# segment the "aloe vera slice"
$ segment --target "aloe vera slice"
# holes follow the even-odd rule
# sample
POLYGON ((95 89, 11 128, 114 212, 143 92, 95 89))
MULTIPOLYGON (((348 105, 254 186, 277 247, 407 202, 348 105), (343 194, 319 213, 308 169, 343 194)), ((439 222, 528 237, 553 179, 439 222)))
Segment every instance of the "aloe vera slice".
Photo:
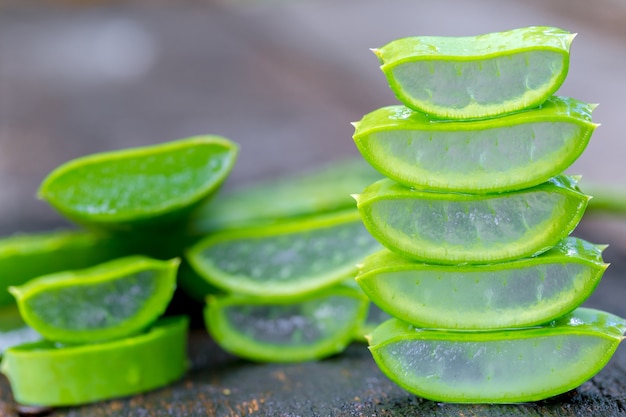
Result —
POLYGON ((350 194, 383 177, 361 158, 343 160, 329 164, 311 171, 277 179, 255 183, 220 194, 199 209, 193 216, 190 226, 191 234, 204 234, 217 231, 270 224, 274 224, 307 216, 324 214, 354 207, 354 201, 350 198, 350 194))
POLYGON ((509 403, 541 400, 567 391, 580 385, 592 377, 605 366, 622 340, 626 325, 624 319, 605 312, 591 309, 579 308, 567 316, 538 327, 504 331, 480 332, 458 332, 442 330, 421 330, 396 319, 392 319, 384 323, 369 336, 370 350, 382 372, 404 389, 419 396, 436 401, 474 403, 509 403))
POLYGON ((275 225, 221 232, 208 236, 190 248, 187 253, 187 259, 196 272, 211 284, 228 292, 271 297, 290 296, 312 291, 338 283, 346 278, 355 276, 357 271, 356 264, 381 247, 363 226, 357 210, 342 212, 275 225))
POLYGON ((91 268, 75 271, 67 271, 40 277, 18 287, 10 287, 10 292, 14 295, 23 318, 32 327, 48 339, 65 343, 88 343, 124 337, 138 332, 149 326, 164 312, 172 297, 176 284, 176 272, 180 260, 161 261, 141 256, 131 256, 100 264, 91 268))
POLYGON ((552 249, 536 257, 494 264, 449 266, 419 263, 385 250, 367 257, 356 280, 372 301, 393 316, 418 327, 466 330, 481 330, 523 327, 544 323, 559 317, 573 310, 585 301, 595 289, 608 265, 603 262, 601 253, 605 246, 595 245, 575 237, 567 237, 552 249))
POLYGON ((205 321, 208 330, 218 344, 225 350, 247 359, 268 362, 292 362, 319 359, 343 351, 352 340, 353 335, 365 319, 369 301, 360 290, 346 286, 334 286, 320 291, 292 297, 277 299, 262 297, 233 295, 209 297, 205 313, 205 321))
POLYGON ((39 195, 67 217, 81 223, 123 230, 138 226, 154 226, 180 220, 214 193, 226 178, 233 166, 238 152, 237 144, 218 136, 198 136, 156 145, 94 154, 69 161, 51 172, 41 185, 39 195))
POLYGON ((403 187, 388 179, 381 180, 367 187, 362 194, 356 195, 357 205, 367 228, 384 246, 399 254, 429 263, 455 264, 462 263, 493 263, 536 255, 547 250, 572 232, 582 217, 589 197, 579 191, 576 186, 577 178, 559 175, 540 185, 524 190, 498 194, 475 195, 471 194, 431 192, 403 187))
POLYGON ((0 306, 14 304, 15 300, 8 291, 8 287, 21 285, 36 277, 65 270, 78 269, 84 268, 119 257, 129 255, 132 249, 124 241, 107 236, 79 231, 60 230, 52 232, 25 234, 17 234, 0 239, 0 306))
POLYGON ((550 27, 528 27, 508 31, 468 37, 443 37, 433 36, 411 37, 394 40, 381 48, 373 50, 381 62, 381 68, 398 99, 407 106, 438 118, 483 118, 513 112, 540 105, 560 87, 568 73, 570 45, 575 35, 561 29, 550 27))
POLYGON ((147 332, 130 338, 102 343, 71 346, 61 346, 57 343, 46 341, 24 344, 10 348, 6 351, 2 361, 1 370, 9 379, 15 399, 19 403, 28 405, 51 406, 70 406, 141 393, 166 385, 182 377, 187 368, 186 344, 187 340, 188 318, 181 316, 161 319, 147 332))
POLYGON ((355 124, 354 140, 363 157, 374 167, 386 176, 405 185, 434 190, 479 193, 508 191, 526 188, 537 185, 562 172, 576 160, 586 147, 596 126, 591 120, 591 113, 595 106, 566 97, 551 97, 539 108, 487 120, 465 121, 433 121, 422 113, 413 111, 403 106, 389 106, 374 111, 355 124))

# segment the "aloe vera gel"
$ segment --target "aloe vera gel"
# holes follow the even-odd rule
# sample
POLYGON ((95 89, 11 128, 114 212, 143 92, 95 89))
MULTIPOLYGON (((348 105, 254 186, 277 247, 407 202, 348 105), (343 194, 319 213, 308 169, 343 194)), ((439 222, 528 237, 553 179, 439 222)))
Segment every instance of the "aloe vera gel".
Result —
POLYGON ((562 174, 583 152, 596 126, 590 117, 594 106, 554 94, 567 74, 572 34, 557 28, 534 27, 465 38, 419 37, 400 39, 375 50, 391 88, 403 105, 378 109, 355 124, 354 142, 364 158, 385 177, 354 196, 364 224, 385 249, 365 258, 355 279, 372 301, 393 317, 376 328, 367 337, 374 360, 390 379, 414 394, 436 401, 479 403, 517 402, 540 400, 577 387, 601 370, 622 340, 626 328, 624 320, 609 313, 579 307, 596 288, 607 266, 602 257, 604 247, 570 236, 583 215, 589 199, 577 186, 578 178, 562 174))

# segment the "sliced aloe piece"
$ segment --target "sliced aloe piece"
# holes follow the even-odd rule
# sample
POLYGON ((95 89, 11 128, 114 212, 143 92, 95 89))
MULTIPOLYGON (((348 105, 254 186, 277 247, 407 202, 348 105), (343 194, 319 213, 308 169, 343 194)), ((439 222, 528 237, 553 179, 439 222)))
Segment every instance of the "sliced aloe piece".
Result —
POLYGON ((170 317, 160 320, 147 332, 130 338, 103 343, 72 346, 61 346, 57 343, 46 341, 24 344, 10 348, 6 351, 2 361, 1 370, 9 379, 15 400, 20 404, 44 406, 66 406, 82 404, 140 393, 164 386, 182 377, 187 368, 186 348, 188 321, 186 317, 170 317))
POLYGON ((373 302, 393 316, 418 327, 469 330, 481 330, 523 327, 544 323, 559 317, 573 310, 585 301, 595 289, 608 265, 603 262, 601 253, 605 246, 595 245, 578 238, 568 237, 559 243, 552 249, 536 257, 494 264, 449 266, 419 263, 385 250, 369 256, 365 261, 356 280, 373 302))
POLYGON ((468 37, 444 37, 428 36, 397 39, 381 48, 373 50, 381 62, 381 68, 397 98, 407 106, 438 118, 481 118, 513 112, 539 105, 557 90, 563 82, 568 72, 570 45, 575 35, 561 29, 550 27, 528 27, 508 31, 468 37))
POLYGON ((156 145, 95 154, 75 159, 62 165, 51 172, 41 185, 39 195, 64 215, 80 223, 124 230, 135 226, 160 225, 180 220, 214 193, 226 178, 233 166, 238 152, 237 144, 218 136, 199 136, 156 145))
POLYGON ((8 287, 21 285, 36 277, 61 271, 85 268, 122 256, 129 255, 132 249, 125 241, 101 235, 78 231, 63 230, 51 232, 26 234, 21 234, 0 238, 0 306, 14 304, 15 300, 8 291, 8 287))
POLYGON ((363 157, 374 167, 386 176, 405 185, 442 191, 455 191, 473 193, 501 192, 526 188, 537 185, 562 172, 576 160, 586 147, 596 126, 591 120, 591 113, 595 106, 564 97, 551 97, 540 108, 491 119, 471 121, 446 121, 434 122, 422 113, 413 111, 403 106, 384 107, 369 114, 355 124, 354 140, 363 157))
POLYGON ((573 389, 591 378, 605 366, 622 340, 626 325, 624 319, 602 311, 580 308, 569 315, 538 327, 515 330, 486 332, 457 332, 442 330, 421 330, 394 318, 384 323, 369 336, 370 350, 381 371, 407 391, 428 399, 445 402, 486 403, 509 403, 541 400, 573 389))
POLYGON ((576 178, 565 176, 557 176, 542 184, 528 189, 506 193, 477 195, 456 193, 439 193, 406 188, 388 179, 381 180, 371 185, 360 195, 356 195, 357 205, 367 228, 381 243, 394 252, 429 263, 457 264, 462 263, 492 263, 536 255, 547 250, 572 232, 582 217, 589 197, 579 191, 576 186, 576 178))
POLYGON ((290 296, 312 291, 338 283, 348 277, 355 277, 357 270, 356 264, 381 247, 364 227, 356 210, 343 212, 276 225, 227 231, 210 235, 190 248, 186 257, 197 273, 213 285, 228 292, 271 297, 290 296))
POLYGON ((49 340, 67 343, 88 343, 124 337, 138 332, 149 326, 164 312, 172 297, 176 284, 176 271, 180 260, 161 261, 141 256, 132 256, 111 261, 83 270, 62 272, 37 278, 20 287, 11 287, 10 292, 15 296, 22 316, 27 323, 49 340))
POLYGON ((319 359, 343 351, 351 341, 356 330, 361 326, 367 312, 368 300, 360 290, 346 286, 336 286, 316 292, 293 297, 277 299, 238 295, 209 297, 205 313, 205 323, 214 340, 224 349, 241 357, 257 361, 272 362, 292 362, 319 359))
POLYGON ((354 207, 354 201, 348 196, 355 191, 363 189, 366 185, 383 177, 361 158, 356 158, 339 161, 319 168, 313 171, 247 185, 221 194, 204 205, 194 214, 190 225, 191 233, 202 234, 222 230, 279 223, 289 220, 341 210, 354 207))

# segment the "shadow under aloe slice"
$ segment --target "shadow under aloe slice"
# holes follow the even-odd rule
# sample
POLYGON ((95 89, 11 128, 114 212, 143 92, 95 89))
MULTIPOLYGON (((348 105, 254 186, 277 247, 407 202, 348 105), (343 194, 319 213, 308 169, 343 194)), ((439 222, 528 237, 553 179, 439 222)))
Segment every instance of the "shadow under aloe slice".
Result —
POLYGON ((157 145, 95 154, 75 159, 64 164, 52 171, 40 186, 39 195, 64 215, 78 223, 118 230, 124 230, 140 226, 159 226, 183 219, 195 208, 213 194, 226 178, 234 165, 238 150, 237 144, 218 136, 198 136, 157 145))
POLYGON ((314 292, 288 298, 275 299, 267 297, 231 295, 208 297, 204 315, 207 328, 215 340, 222 348, 241 357, 257 361, 276 362, 293 362, 319 359, 343 351, 352 340, 355 333, 364 323, 369 301, 359 289, 348 286, 340 285, 314 292))
POLYGON ((550 27, 528 27, 476 36, 457 37, 426 36, 401 38, 373 51, 382 63, 381 68, 397 98, 407 106, 439 118, 484 118, 538 106, 558 89, 566 77, 569 66, 569 49, 575 35, 561 29, 550 27))
POLYGON ((354 277, 357 271, 356 264, 372 253, 380 249, 380 245, 368 232, 363 225, 358 212, 354 210, 313 217, 272 226, 254 227, 221 232, 206 237, 188 250, 187 259, 196 272, 211 284, 228 292, 266 297, 288 297, 316 290, 336 284, 349 277, 354 277))
POLYGON ((11 287, 10 291, 15 297, 24 321, 49 340, 66 343, 89 343, 125 337, 141 331, 150 325, 164 312, 172 297, 176 286, 176 272, 180 260, 162 261, 140 256, 133 256, 114 260, 83 270, 62 272, 37 278, 19 287, 11 287))
POLYGON ((595 106, 565 97, 551 97, 538 108, 495 118, 474 121, 434 120, 419 112, 413 111, 403 106, 389 106, 371 112, 355 123, 354 141, 364 158, 386 176, 407 186, 442 191, 476 193, 502 192, 526 188, 537 185, 562 172, 578 158, 587 145, 596 125, 591 120, 591 113, 595 106))
POLYGON ((572 311, 586 300, 595 289, 608 265, 603 262, 601 255, 604 246, 594 245, 579 238, 569 237, 558 243, 555 247, 539 256, 495 264, 450 266, 428 264, 412 261, 386 250, 374 254, 366 258, 356 279, 367 295, 382 309, 395 317, 418 327, 457 330, 485 330, 532 326, 550 321, 572 311))
POLYGON ((528 189, 505 193, 480 195, 456 193, 442 193, 406 188, 388 179, 384 179, 371 185, 355 198, 365 226, 378 241, 391 250, 399 254, 428 263, 454 264, 469 263, 494 263, 532 256, 544 252, 571 233, 581 219, 590 197, 580 192, 576 186, 577 178, 559 175, 542 184, 528 189))
POLYGON ((61 346, 57 343, 46 341, 24 344, 10 348, 6 351, 2 360, 1 370, 9 379, 15 399, 19 404, 45 406, 71 406, 136 394, 167 385, 183 376, 188 367, 187 352, 187 338, 188 320, 185 316, 161 318, 147 332, 124 339, 101 343, 70 346, 61 346))
POLYGON ((370 350, 382 372, 404 389, 414 394, 433 401, 471 403, 507 403, 536 401, 560 394, 577 387, 598 373, 607 363, 623 339, 626 322, 621 318, 605 312, 580 307, 570 314, 541 326, 505 331, 467 332, 419 329, 394 318, 380 325, 369 337, 370 350))

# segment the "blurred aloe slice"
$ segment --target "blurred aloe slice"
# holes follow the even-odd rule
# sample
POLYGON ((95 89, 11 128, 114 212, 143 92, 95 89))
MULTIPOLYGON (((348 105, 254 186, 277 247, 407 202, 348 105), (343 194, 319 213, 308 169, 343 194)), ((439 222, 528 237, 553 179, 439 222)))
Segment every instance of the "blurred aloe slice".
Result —
POLYGON ((198 209, 190 224, 190 233, 195 234, 204 234, 220 230, 272 224, 304 217, 343 210, 354 206, 354 201, 350 198, 350 194, 359 191, 372 182, 383 177, 361 158, 350 158, 333 162, 310 171, 252 184, 221 193, 198 209))
POLYGON ((450 331, 441 329, 429 330, 419 329, 397 319, 391 319, 380 326, 369 336, 370 351, 382 372, 404 389, 414 394, 433 401, 472 403, 507 403, 535 401, 561 394, 580 385, 592 377, 605 366, 623 339, 626 323, 622 318, 602 311, 580 308, 570 314, 541 326, 503 331, 471 332, 450 331))
POLYGON ((234 165, 239 146, 225 138, 217 136, 197 136, 156 145, 99 153, 75 159, 58 167, 47 176, 40 188, 39 195, 68 218, 82 224, 117 230, 126 230, 138 227, 162 227, 171 223, 184 220, 190 212, 212 195, 224 181, 234 165))
POLYGON ((388 179, 381 180, 367 187, 363 193, 355 196, 364 223, 372 235, 388 248, 396 253, 428 263, 454 264, 471 263, 494 263, 537 255, 547 250, 572 232, 580 220, 590 198, 577 189, 577 178, 559 175, 540 185, 524 190, 505 193, 480 195, 456 193, 442 193, 406 188, 388 179))
POLYGON ((339 285, 316 292, 285 298, 276 299, 269 297, 230 295, 209 297, 205 311, 205 321, 208 331, 222 348, 241 357, 256 361, 271 362, 293 362, 320 359, 343 351, 352 340, 356 329, 361 327, 366 315, 369 301, 361 291, 353 287, 339 285))
POLYGON ((185 256, 196 272, 214 286, 228 292, 266 297, 288 297, 316 290, 336 284, 345 279, 356 275, 358 263, 368 255, 380 249, 380 245, 366 230, 356 209, 274 225, 219 232, 208 236, 190 248, 185 256))
POLYGON ((601 253, 605 246, 595 245, 576 237, 568 237, 547 252, 535 257, 494 264, 449 266, 426 264, 409 260, 385 249, 366 258, 356 280, 366 293, 375 303, 394 317, 423 328, 444 328, 452 330, 485 330, 532 326, 555 319, 573 310, 585 301, 595 289, 608 265, 603 262, 601 253))
POLYGON ((61 230, 52 232, 25 234, 18 234, 6 237, 0 239, 0 305, 14 304, 15 300, 8 291, 8 287, 21 285, 39 276, 67 270, 86 268, 119 257, 128 255, 133 251, 132 246, 125 240, 104 235, 78 231, 61 230))
POLYGON ((29 342, 40 340, 42 336, 24 322, 17 307, 13 305, 0 307, 0 357, 7 348, 29 342))
POLYGON ((100 264, 90 268, 74 271, 66 271, 40 277, 18 287, 11 287, 10 291, 15 296, 23 319, 32 327, 49 340, 65 343, 88 343, 126 337, 144 330, 163 314, 173 295, 176 284, 176 272, 180 260, 161 261, 141 256, 129 256, 100 264))
POLYGON ((422 36, 397 39, 380 48, 373 50, 381 62, 381 69, 387 77, 390 87, 400 101, 409 107, 439 118, 485 118, 539 106, 561 86, 569 70, 569 50, 575 35, 559 28, 540 26, 534 26, 476 36, 458 37, 422 36))
POLYGON ((591 113, 595 106, 565 97, 551 97, 538 108, 494 118, 474 121, 438 121, 430 119, 424 114, 401 106, 384 107, 368 114, 355 124, 354 140, 362 155, 374 167, 386 176, 405 185, 436 191, 451 191, 475 193, 501 192, 527 188, 545 182, 551 177, 561 173, 575 161, 585 149, 596 126, 591 120, 591 113))
POLYGON ((108 342, 66 346, 47 340, 19 345, 7 349, 2 360, 1 369, 9 380, 16 402, 27 405, 50 406, 71 406, 137 394, 164 386, 182 377, 188 367, 187 350, 187 339, 188 319, 182 316, 162 318, 146 332, 131 337, 108 342))

